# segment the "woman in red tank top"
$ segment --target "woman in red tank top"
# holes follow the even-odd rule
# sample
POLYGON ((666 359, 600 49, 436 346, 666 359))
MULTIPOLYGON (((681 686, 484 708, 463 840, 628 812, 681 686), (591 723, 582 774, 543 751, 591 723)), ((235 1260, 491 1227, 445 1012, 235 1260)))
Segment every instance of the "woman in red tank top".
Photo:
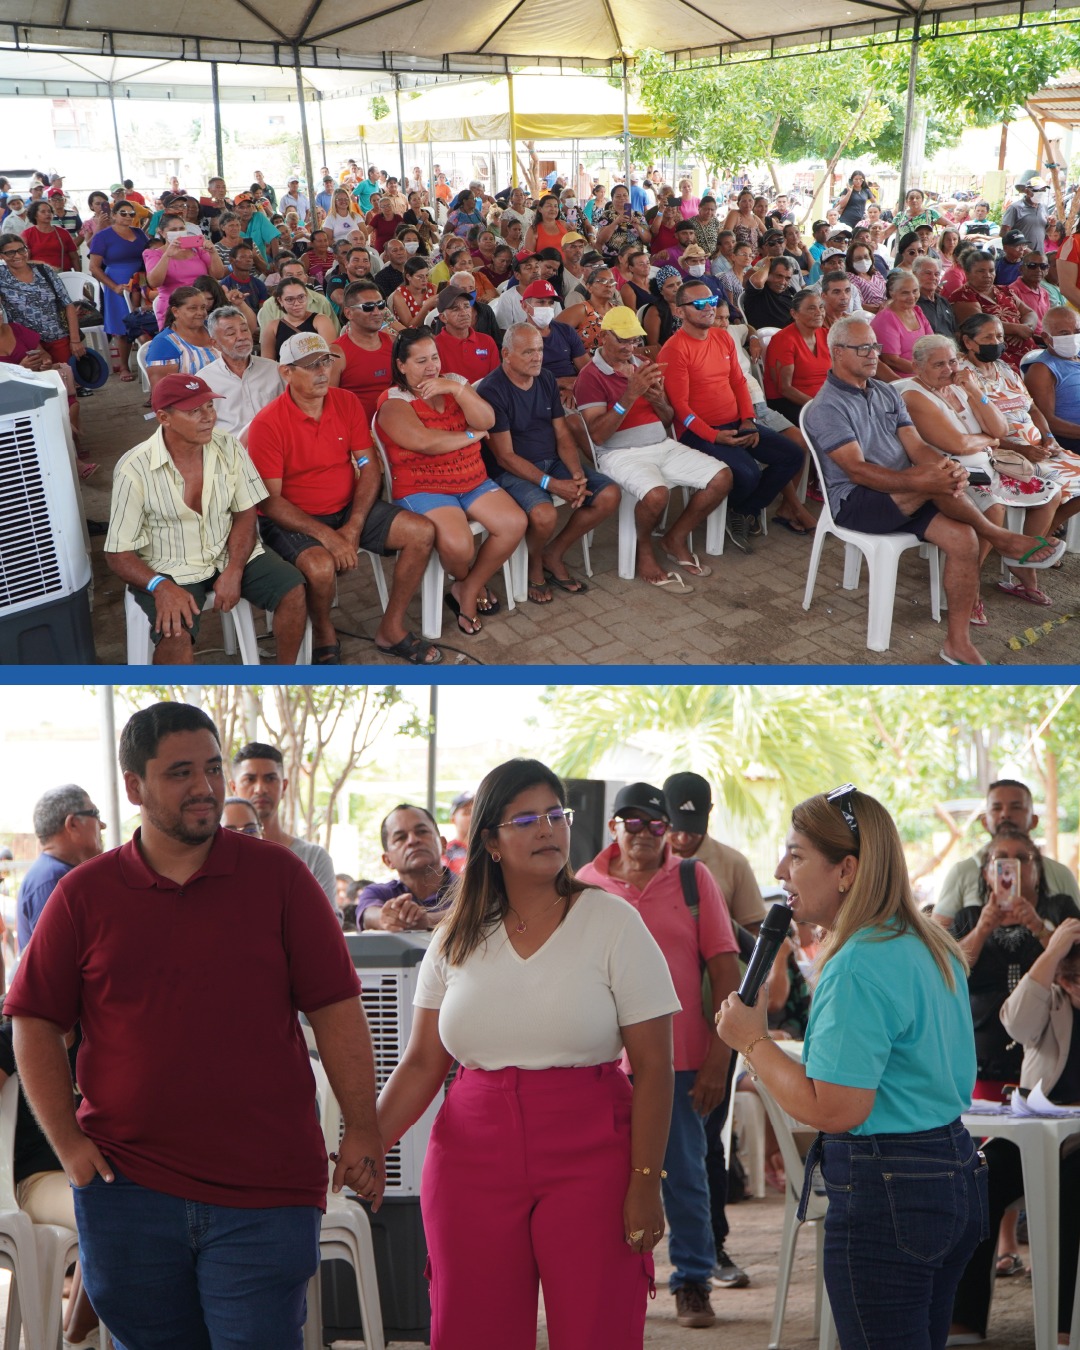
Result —
POLYGON ((541 198, 534 223, 530 227, 525 236, 525 247, 527 251, 536 252, 543 248, 551 247, 558 248, 561 254, 563 236, 568 232, 568 228, 560 218, 560 202, 557 196, 549 194, 541 198))
POLYGON ((444 570, 453 578, 446 600, 463 634, 474 635, 481 631, 480 615, 495 613, 500 604, 486 585, 523 539, 528 519, 511 497, 488 478, 479 445, 496 420, 493 408, 459 375, 442 376, 438 349, 428 327, 406 328, 395 341, 391 361, 393 386, 379 397, 376 427, 390 470, 394 502, 430 519, 436 530, 435 546, 444 570), (474 558, 475 541, 469 522, 479 522, 488 534, 474 558))
POLYGON ((391 294, 391 304, 395 319, 405 327, 418 327, 426 323, 428 316, 434 308, 436 300, 436 290, 430 283, 430 260, 425 257, 415 256, 408 259, 404 268, 404 283, 391 294))

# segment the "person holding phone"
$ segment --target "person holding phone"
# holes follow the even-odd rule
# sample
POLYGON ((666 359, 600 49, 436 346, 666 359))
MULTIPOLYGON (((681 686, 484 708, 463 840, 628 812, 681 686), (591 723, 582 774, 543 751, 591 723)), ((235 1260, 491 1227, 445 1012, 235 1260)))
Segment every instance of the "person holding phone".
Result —
POLYGON ((159 324, 163 327, 173 292, 181 286, 190 287, 198 276, 207 275, 219 281, 225 274, 225 266, 216 250, 208 245, 201 233, 189 233, 183 216, 166 211, 158 222, 157 243, 143 252, 147 284, 157 290, 153 308, 159 324))

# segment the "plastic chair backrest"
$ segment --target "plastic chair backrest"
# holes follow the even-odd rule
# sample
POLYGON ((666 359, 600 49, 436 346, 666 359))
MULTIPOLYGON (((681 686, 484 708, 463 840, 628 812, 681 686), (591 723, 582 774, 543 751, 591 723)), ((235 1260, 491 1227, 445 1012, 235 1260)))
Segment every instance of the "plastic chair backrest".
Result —
POLYGON ((834 524, 829 503, 822 467, 821 457, 808 430, 806 423, 807 410, 813 404, 804 404, 800 412, 799 425, 811 455, 821 488, 821 493, 823 500, 819 521, 831 528, 834 524))
POLYGON ((14 1150, 18 1111, 19 1083, 18 1076, 13 1074, 7 1078, 0 1090, 0 1212, 8 1212, 18 1208, 16 1197, 14 1173, 14 1150))
POLYGON ((372 441, 379 455, 382 466, 386 491, 388 500, 393 500, 391 471, 385 446, 378 431, 377 424, 377 414, 372 418, 371 429, 372 441))
POLYGON ((756 1085, 758 1094, 773 1128, 782 1157, 788 1185, 796 1195, 800 1192, 805 1166, 804 1161, 799 1152, 794 1135, 796 1123, 779 1105, 760 1079, 756 1085))

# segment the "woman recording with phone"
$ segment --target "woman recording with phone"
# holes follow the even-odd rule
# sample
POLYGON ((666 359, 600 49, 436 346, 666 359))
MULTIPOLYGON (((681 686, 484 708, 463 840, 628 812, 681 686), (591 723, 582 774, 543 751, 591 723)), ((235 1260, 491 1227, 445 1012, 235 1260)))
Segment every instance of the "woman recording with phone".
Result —
POLYGON ((987 1234, 986 1166, 959 1118, 970 1103, 975 1061, 962 955, 951 937, 920 911, 914 900, 896 824, 878 801, 848 785, 796 806, 777 873, 796 919, 827 929, 801 1063, 789 1059, 768 1034, 766 997, 748 1007, 732 994, 718 1015, 718 1031, 787 1113, 821 1132, 808 1154, 801 1215, 818 1165, 830 1198, 824 1224, 824 1278, 842 1350, 944 1350, 956 1287, 973 1250, 987 1234))

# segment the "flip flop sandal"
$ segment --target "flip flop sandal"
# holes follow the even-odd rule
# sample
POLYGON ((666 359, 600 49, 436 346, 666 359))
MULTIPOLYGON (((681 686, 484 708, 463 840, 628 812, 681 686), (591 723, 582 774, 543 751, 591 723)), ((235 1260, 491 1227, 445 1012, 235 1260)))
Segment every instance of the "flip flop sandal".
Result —
POLYGON ((557 576, 546 567, 544 571, 545 580, 565 592, 573 595, 582 594, 588 591, 589 587, 586 583, 570 576, 564 579, 557 576))
POLYGON ((340 643, 327 645, 313 648, 312 655, 312 665, 341 665, 341 650, 340 643))
POLYGON ((984 627, 988 626, 988 622, 983 602, 980 597, 974 604, 969 622, 973 626, 984 627))
POLYGON ((468 636, 478 635, 483 629, 477 617, 464 614, 461 610, 459 601, 448 591, 444 598, 447 606, 455 616, 458 628, 461 633, 468 636), (471 625, 468 627, 462 626, 466 624, 471 625))
MULTIPOLYGON (((952 657, 947 654, 943 647, 939 652, 939 657, 942 661, 951 666, 962 667, 972 667, 977 665, 977 663, 963 661, 952 657)), ((992 665, 996 663, 987 661, 985 664, 992 665)))
POLYGON ((1026 1269, 1018 1253, 1007 1253, 997 1258, 996 1265, 996 1274, 998 1278, 1006 1278, 1026 1273, 1026 1269))
POLYGON ((666 557, 678 567, 696 577, 708 577, 713 573, 710 566, 701 564, 697 555, 691 552, 689 559, 682 559, 665 550, 666 557))
POLYGON ((81 482, 85 482, 91 478, 99 469, 99 464, 85 461, 79 461, 78 466, 78 475, 81 482))
POLYGON ((553 602, 553 596, 549 587, 544 583, 530 583, 528 585, 528 590, 527 599, 529 603, 545 606, 553 602))
POLYGON ((398 657, 413 665, 435 665, 442 662, 443 654, 439 648, 418 639, 413 632, 409 630, 403 639, 390 646, 384 646, 376 641, 374 645, 378 651, 384 654, 398 657), (431 656, 432 651, 435 655, 431 656))
POLYGON ((1049 596, 1038 588, 1031 588, 1018 581, 1007 582, 1002 580, 997 583, 997 589, 1003 593, 1036 605, 1044 607, 1052 606, 1053 602, 1049 596))
POLYGON ((500 611, 501 603, 493 592, 485 586, 484 592, 477 598, 477 613, 487 616, 492 615, 500 611))
POLYGON ((656 589, 668 589, 673 594, 682 596, 692 594, 694 588, 688 586, 679 574, 668 572, 658 581, 650 581, 646 583, 656 589))
POLYGON ((1027 567, 1035 570, 1051 568, 1065 554, 1066 546, 1064 539, 1053 543, 1040 536, 1035 536, 1037 543, 1018 559, 1005 558, 1006 567, 1015 568, 1027 567), (1038 561, 1032 561, 1032 555, 1047 547, 1053 547, 1053 552, 1043 559, 1038 561))
POLYGON ((772 524, 781 526, 795 535, 804 537, 813 534, 813 530, 802 526, 798 523, 788 518, 777 515, 772 518, 772 524))

